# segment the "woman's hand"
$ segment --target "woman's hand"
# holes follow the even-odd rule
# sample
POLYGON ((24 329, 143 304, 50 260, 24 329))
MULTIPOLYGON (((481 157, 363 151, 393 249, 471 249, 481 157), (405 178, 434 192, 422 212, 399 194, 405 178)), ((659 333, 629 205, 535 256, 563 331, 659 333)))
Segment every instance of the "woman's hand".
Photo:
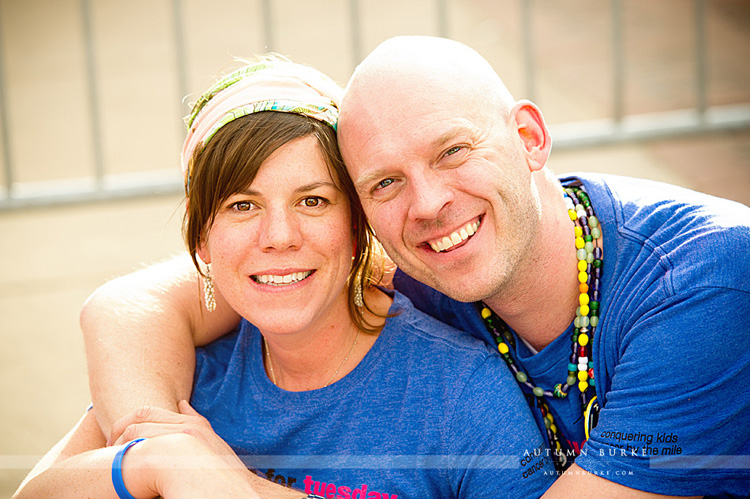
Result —
POLYGON ((150 438, 172 434, 187 434, 201 442, 217 456, 221 456, 229 467, 240 467, 244 470, 244 465, 231 448, 224 440, 215 433, 209 421, 192 408, 187 401, 181 400, 178 404, 179 413, 160 408, 145 406, 120 419, 114 424, 109 442, 116 446, 141 437, 150 438))
POLYGON ((253 479, 259 480, 238 461, 235 465, 228 463, 223 455, 219 455, 202 440, 194 435, 183 433, 173 433, 155 436, 141 442, 128 451, 123 461, 123 477, 126 488, 134 497, 143 499, 155 497, 187 499, 210 497, 225 498, 245 497, 252 498, 259 497, 252 485, 253 479))

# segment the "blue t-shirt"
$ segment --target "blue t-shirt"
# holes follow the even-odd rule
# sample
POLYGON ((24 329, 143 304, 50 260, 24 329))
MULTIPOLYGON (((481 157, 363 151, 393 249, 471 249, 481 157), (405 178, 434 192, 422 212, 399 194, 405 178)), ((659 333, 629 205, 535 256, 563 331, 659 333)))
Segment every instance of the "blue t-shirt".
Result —
POLYGON ((395 292, 392 314, 373 346, 356 368, 342 379, 322 389, 300 392, 286 392, 269 381, 263 366, 260 333, 245 320, 235 332, 198 350, 192 405, 211 422, 214 429, 252 469, 278 483, 328 498, 347 499, 540 497, 556 478, 551 460, 542 452, 544 441, 531 416, 530 409, 500 357, 481 342, 460 333, 416 310, 407 298, 395 292))
MULTIPOLYGON (((602 226, 604 259, 600 307, 601 317, 592 345, 597 397, 601 407, 599 422, 586 443, 581 405, 576 387, 566 399, 548 399, 556 421, 572 448, 581 453, 574 461, 581 467, 616 483, 649 492, 674 495, 750 495, 750 247, 750 209, 744 205, 656 182, 606 175, 581 174, 576 177, 582 181, 602 226)), ((409 296, 417 307, 438 319, 494 344, 474 304, 456 302, 400 273, 394 280, 395 287, 409 296)), ((548 389, 565 382, 571 347, 572 326, 538 354, 533 354, 520 340, 512 353, 538 386, 548 389)), ((533 409, 539 425, 543 424, 539 410, 533 409)))

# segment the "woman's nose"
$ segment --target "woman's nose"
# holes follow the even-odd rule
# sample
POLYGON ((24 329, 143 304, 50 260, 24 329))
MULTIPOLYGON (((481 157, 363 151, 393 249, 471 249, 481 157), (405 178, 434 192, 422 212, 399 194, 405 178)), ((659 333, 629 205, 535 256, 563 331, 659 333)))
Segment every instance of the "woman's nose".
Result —
POLYGON ((287 210, 281 209, 269 209, 264 217, 261 229, 259 240, 261 247, 264 251, 283 251, 291 249, 299 249, 302 243, 302 233, 299 226, 300 221, 291 213, 287 210))

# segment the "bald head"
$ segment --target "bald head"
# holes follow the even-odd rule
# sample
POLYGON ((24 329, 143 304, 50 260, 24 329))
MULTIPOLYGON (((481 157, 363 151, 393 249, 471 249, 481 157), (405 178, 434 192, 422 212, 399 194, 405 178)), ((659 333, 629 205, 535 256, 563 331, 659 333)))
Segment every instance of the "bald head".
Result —
POLYGON ((350 167, 355 167, 363 145, 384 132, 408 121, 437 113, 448 113, 457 118, 464 116, 475 126, 487 131, 499 125, 507 125, 510 112, 515 102, 509 91, 487 60, 474 50, 461 43, 443 38, 420 36, 400 36, 385 41, 373 50, 355 70, 348 84, 342 101, 338 127, 340 146, 345 159, 350 167))
POLYGON ((487 60, 474 50, 459 42, 442 38, 422 36, 399 36, 381 43, 355 70, 348 84, 342 106, 342 128, 346 128, 349 120, 355 115, 403 111, 408 104, 415 100, 430 102, 436 105, 458 102, 469 109, 484 109, 496 116, 500 113, 504 116, 515 102, 509 91, 487 60))

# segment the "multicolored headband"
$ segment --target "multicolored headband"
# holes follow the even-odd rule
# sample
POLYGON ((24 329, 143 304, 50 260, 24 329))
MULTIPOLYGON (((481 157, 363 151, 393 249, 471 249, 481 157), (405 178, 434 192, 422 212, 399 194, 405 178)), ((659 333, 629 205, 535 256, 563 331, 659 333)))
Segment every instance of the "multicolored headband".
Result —
POLYGON ((195 152, 204 148, 207 143, 221 127, 234 120, 253 113, 264 111, 288 112, 311 117, 329 125, 335 130, 339 114, 338 107, 342 93, 341 87, 325 75, 310 67, 286 61, 273 60, 253 63, 225 76, 202 95, 187 118, 188 132, 182 149, 181 162, 187 194, 189 189, 195 152))

